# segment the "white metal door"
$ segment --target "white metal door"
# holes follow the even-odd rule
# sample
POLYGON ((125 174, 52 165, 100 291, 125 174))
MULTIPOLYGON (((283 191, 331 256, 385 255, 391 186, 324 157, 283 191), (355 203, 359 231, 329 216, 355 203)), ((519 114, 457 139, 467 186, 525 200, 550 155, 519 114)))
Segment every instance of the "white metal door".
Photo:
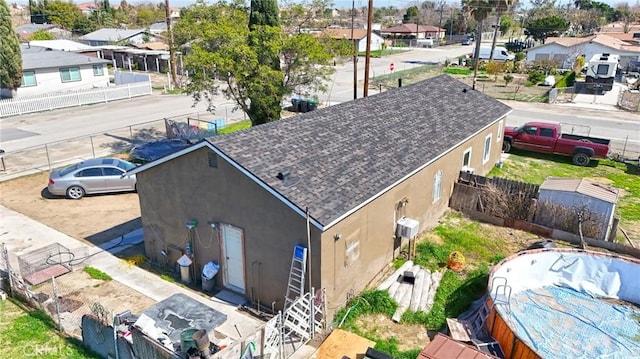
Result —
POLYGON ((245 294, 244 267, 243 242, 243 232, 241 229, 228 225, 223 225, 222 229, 223 255, 225 268, 224 269, 224 281, 226 286, 233 290, 245 294))

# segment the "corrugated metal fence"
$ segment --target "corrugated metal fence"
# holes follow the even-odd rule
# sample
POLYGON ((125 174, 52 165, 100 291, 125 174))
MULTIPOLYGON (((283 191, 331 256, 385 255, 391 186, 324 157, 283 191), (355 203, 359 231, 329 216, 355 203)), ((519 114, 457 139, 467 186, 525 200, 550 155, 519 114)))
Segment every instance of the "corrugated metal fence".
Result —
POLYGON ((72 107, 117 100, 148 95, 152 93, 151 82, 140 82, 89 90, 76 91, 61 93, 54 93, 35 96, 13 98, 0 100, 0 117, 4 117, 28 113, 52 110, 61 108, 72 107))

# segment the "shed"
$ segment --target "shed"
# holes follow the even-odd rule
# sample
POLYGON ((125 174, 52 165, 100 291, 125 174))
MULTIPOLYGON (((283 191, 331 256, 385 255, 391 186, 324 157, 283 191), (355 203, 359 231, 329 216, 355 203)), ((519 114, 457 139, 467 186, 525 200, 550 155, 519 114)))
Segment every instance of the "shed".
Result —
POLYGON ((448 336, 438 333, 434 338, 423 350, 418 356, 417 359, 492 359, 497 357, 487 353, 485 353, 478 349, 469 345, 459 342, 448 336))
MULTIPOLYGON (((581 210, 587 210, 590 214, 591 218, 597 218, 599 223, 595 223, 599 228, 599 235, 597 239, 607 240, 611 228, 616 204, 618 199, 619 193, 618 189, 594 182, 584 178, 570 178, 548 177, 540 187, 539 198, 540 207, 545 209, 545 204, 555 204, 571 210, 577 215, 581 210)), ((539 220, 543 220, 542 215, 536 214, 536 223, 547 225, 547 223, 539 223, 539 220)), ((552 216, 559 220, 557 215, 552 216)))

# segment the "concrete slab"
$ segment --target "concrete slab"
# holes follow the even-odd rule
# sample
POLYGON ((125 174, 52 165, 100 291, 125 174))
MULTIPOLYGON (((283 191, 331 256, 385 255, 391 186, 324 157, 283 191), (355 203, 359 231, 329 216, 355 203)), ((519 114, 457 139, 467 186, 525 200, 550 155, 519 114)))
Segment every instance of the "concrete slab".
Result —
POLYGON ((169 337, 175 343, 179 343, 182 331, 186 329, 202 329, 211 332, 221 324, 228 320, 226 315, 187 296, 180 293, 171 296, 142 312, 154 320, 157 327, 161 328, 169 337))
POLYGON ((183 294, 227 316, 227 320, 216 328, 216 332, 233 340, 239 339, 243 335, 252 333, 261 327, 264 323, 237 310, 237 303, 224 302, 221 298, 234 298, 233 293, 220 293, 213 297, 209 298, 173 283, 163 280, 156 275, 138 267, 129 265, 110 253, 96 246, 90 246, 78 240, 3 206, 0 206, 0 242, 4 243, 12 254, 21 255, 53 243, 59 243, 76 254, 76 262, 78 266, 92 266, 108 274, 115 280, 157 302, 161 301, 175 294, 183 294))
POLYGON ((107 242, 101 243, 98 247, 112 254, 119 253, 127 249, 144 242, 144 238, 143 229, 139 228, 120 237, 115 238, 107 242))

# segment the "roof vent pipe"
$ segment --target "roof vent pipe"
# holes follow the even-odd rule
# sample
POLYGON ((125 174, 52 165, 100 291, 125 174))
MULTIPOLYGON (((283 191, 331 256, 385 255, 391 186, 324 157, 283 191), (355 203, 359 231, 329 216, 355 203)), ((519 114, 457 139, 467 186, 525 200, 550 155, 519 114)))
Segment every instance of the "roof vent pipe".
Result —
POLYGON ((290 175, 290 172, 288 171, 281 171, 283 172, 279 172, 276 177, 280 180, 284 180, 283 181, 290 175))

